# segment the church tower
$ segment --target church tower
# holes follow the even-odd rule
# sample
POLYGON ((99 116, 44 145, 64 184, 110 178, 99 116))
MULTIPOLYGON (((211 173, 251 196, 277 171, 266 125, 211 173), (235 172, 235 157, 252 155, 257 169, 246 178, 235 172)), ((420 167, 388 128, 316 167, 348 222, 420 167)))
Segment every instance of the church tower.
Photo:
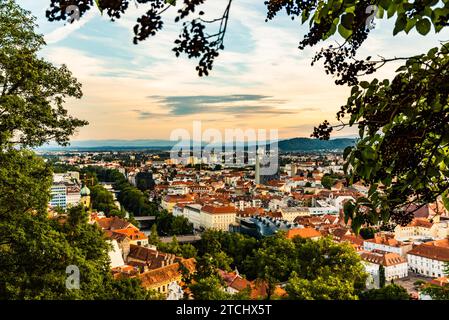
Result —
POLYGON ((255 173, 255 181, 256 185, 260 184, 260 159, 259 150, 256 151, 256 156, 255 173))
POLYGON ((80 195, 81 196, 80 201, 83 206, 88 209, 90 209, 91 202, 90 195, 91 192, 89 188, 85 185, 81 188, 80 195))

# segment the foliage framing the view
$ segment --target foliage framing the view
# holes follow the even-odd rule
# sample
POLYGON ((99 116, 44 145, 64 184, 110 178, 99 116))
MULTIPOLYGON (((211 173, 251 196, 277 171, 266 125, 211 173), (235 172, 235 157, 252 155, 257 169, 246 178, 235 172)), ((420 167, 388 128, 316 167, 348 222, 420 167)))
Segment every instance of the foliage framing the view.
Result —
POLYGON ((48 218, 48 205, 52 180, 52 167, 26 148, 39 146, 53 140, 64 146, 77 128, 88 123, 72 117, 63 106, 66 98, 81 98, 81 86, 65 66, 57 68, 36 54, 45 44, 42 36, 35 33, 35 19, 29 12, 22 9, 12 0, 0 0, 0 199, 0 300, 57 299, 147 299, 152 294, 141 287, 137 279, 114 280, 110 270, 109 245, 104 238, 103 232, 97 225, 88 224, 88 213, 80 206, 70 209, 67 215, 54 219, 48 218), (80 272, 80 289, 70 289, 66 284, 68 266, 76 266, 80 272))

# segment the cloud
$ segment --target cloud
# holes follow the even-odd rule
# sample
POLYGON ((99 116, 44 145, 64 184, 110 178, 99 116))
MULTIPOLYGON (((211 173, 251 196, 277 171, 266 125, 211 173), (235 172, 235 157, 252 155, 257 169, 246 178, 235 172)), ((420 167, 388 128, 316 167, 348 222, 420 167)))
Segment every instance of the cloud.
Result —
POLYGON ((72 23, 68 23, 62 27, 56 29, 45 35, 44 34, 44 38, 47 44, 53 44, 58 42, 64 39, 77 30, 81 28, 91 20, 98 14, 98 10, 89 10, 81 19, 72 23))
MULTIPOLYGON (((175 116, 185 116, 199 114, 228 114, 236 116, 256 116, 262 114, 270 114, 274 115, 287 114, 294 114, 294 111, 286 109, 280 109, 273 106, 273 104, 282 104, 286 102, 285 100, 275 99, 271 96, 255 94, 233 94, 231 95, 206 95, 184 96, 148 96, 148 98, 154 100, 169 110, 169 113, 158 115, 175 116)), ((145 111, 139 111, 140 119, 149 117, 149 113, 145 111)), ((151 115, 154 116, 153 112, 151 115)))

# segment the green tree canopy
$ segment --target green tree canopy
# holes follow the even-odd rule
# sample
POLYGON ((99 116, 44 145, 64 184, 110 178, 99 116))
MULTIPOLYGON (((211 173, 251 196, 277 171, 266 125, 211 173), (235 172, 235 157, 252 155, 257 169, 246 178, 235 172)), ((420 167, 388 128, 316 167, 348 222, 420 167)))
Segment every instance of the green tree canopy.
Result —
POLYGON ((11 0, 0 1, 0 195, 0 299, 123 299, 125 291, 127 299, 145 299, 150 296, 135 280, 114 281, 111 273, 108 252, 111 246, 105 241, 103 232, 95 225, 87 224, 87 214, 81 206, 70 209, 67 216, 61 215, 56 219, 49 219, 47 210, 52 180, 51 165, 25 148, 39 146, 52 140, 65 145, 76 128, 87 123, 71 117, 63 107, 66 97, 81 98, 81 87, 65 66, 58 68, 36 55, 44 44, 43 37, 35 33, 35 18, 11 0), (80 289, 72 289, 66 285, 68 267, 79 269, 80 289))
POLYGON ((82 98, 81 86, 65 66, 56 67, 43 59, 38 57, 37 53, 45 44, 43 36, 35 33, 35 18, 15 4, 13 0, 7 0, 0 3, 0 131, 0 146, 5 147, 19 146, 26 147, 37 147, 50 140, 55 140, 61 144, 67 144, 70 136, 75 132, 76 128, 87 124, 87 122, 71 117, 63 107, 66 98, 82 98))
POLYGON ((363 300, 410 300, 410 296, 405 288, 396 284, 391 284, 379 289, 372 289, 364 292, 360 294, 360 299, 363 300))
POLYGON ((97 210, 99 211, 103 211, 106 215, 110 215, 111 211, 116 210, 118 209, 114 202, 114 199, 112 193, 107 190, 102 186, 98 184, 90 188, 91 192, 91 197, 92 207, 97 210))

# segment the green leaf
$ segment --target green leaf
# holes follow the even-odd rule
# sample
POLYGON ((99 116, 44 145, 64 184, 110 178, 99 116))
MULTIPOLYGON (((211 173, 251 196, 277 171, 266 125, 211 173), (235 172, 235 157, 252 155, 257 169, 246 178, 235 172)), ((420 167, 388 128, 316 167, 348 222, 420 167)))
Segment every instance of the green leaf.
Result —
POLYGON ((442 198, 443 204, 446 210, 449 210, 449 202, 448 191, 446 191, 446 192, 442 194, 442 198))
POLYGON ((430 23, 429 19, 425 18, 421 18, 416 24, 416 28, 418 32, 422 35, 426 35, 430 31, 431 27, 431 23, 430 23))
POLYGON ((103 9, 100 5, 100 0, 95 0, 96 5, 99 10, 100 10, 101 14, 103 14, 103 9))
POLYGON ((351 13, 346 13, 348 14, 344 14, 341 19, 341 23, 344 27, 344 28, 348 30, 352 30, 352 27, 354 19, 354 15, 351 13))
POLYGON ((346 159, 352 150, 354 148, 351 146, 349 146, 344 149, 343 158, 346 159))
POLYGON ((403 31, 406 26, 407 23, 407 19, 405 15, 403 14, 402 14, 397 18, 393 32, 393 35, 395 35, 402 31, 403 31))
POLYGON ((339 24, 338 27, 338 31, 341 36, 345 39, 349 38, 352 34, 352 30, 349 30, 345 28, 342 24, 339 24))
POLYGON ((409 19, 407 22, 406 26, 404 30, 407 34, 408 34, 410 30, 414 27, 416 23, 416 19, 409 19))
POLYGON ((395 5, 392 1, 388 1, 389 3, 389 5, 387 9, 387 17, 388 19, 392 17, 393 17, 393 16, 396 12, 396 7, 397 9, 396 3, 395 5))
POLYGON ((386 0, 380 0, 379 2, 379 6, 384 9, 387 10, 389 9, 391 2, 392 1, 386 0))
POLYGON ((370 85, 369 82, 365 81, 361 81, 360 84, 360 85, 363 89, 367 89, 369 86, 370 85))
POLYGON ((347 224, 348 219, 353 217, 355 206, 352 201, 349 201, 345 203, 343 209, 345 217, 345 221, 347 224))

